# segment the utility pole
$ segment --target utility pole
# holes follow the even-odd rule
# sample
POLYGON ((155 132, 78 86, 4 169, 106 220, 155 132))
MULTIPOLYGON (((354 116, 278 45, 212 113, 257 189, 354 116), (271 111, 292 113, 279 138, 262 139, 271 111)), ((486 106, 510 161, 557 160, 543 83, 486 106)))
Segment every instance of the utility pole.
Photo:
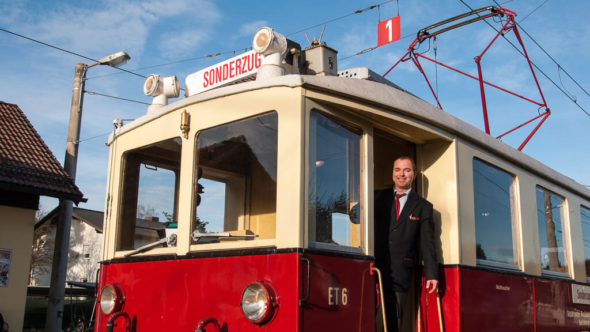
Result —
MULTIPOLYGON (((45 332, 58 332, 62 330, 63 314, 68 257, 70 236, 71 220, 73 209, 73 202, 70 200, 60 199, 54 251, 51 274, 48 303, 45 328, 45 332)), ((64 164, 64 168, 75 183, 80 132, 84 86, 86 73, 88 66, 79 62, 76 66, 74 83, 72 93, 72 98, 64 164)))
MULTIPOLYGON (((61 332, 62 328, 65 292, 72 212, 74 203, 70 200, 60 199, 54 251, 45 328, 45 332, 61 332)), ((105 57, 90 65, 80 63, 76 64, 67 138, 64 168, 75 184, 82 112, 83 98, 87 69, 97 65, 107 65, 115 68, 126 63, 130 58, 126 52, 118 52, 105 57)))

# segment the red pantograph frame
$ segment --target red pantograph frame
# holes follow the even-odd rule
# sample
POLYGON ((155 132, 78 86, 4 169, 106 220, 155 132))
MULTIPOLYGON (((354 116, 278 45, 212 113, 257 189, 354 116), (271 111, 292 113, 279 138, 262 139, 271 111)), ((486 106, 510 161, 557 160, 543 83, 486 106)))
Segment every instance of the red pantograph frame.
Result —
POLYGON ((424 77, 429 88, 436 101, 439 108, 443 109, 437 96, 418 59, 422 58, 478 81, 479 82, 485 128, 485 132, 490 136, 490 131, 484 86, 484 84, 505 92, 537 105, 539 110, 544 109, 544 112, 506 132, 496 137, 498 139, 540 118, 540 121, 519 147, 518 150, 522 150, 550 114, 550 110, 548 107, 534 71, 532 64, 529 58, 519 33, 514 19, 516 13, 507 9, 489 6, 456 16, 432 25, 418 31, 416 39, 409 45, 408 50, 383 76, 384 77, 401 62, 411 60, 424 77), (475 57, 475 61, 478 69, 478 77, 469 74, 416 52, 416 48, 423 42, 442 33, 459 27, 495 16, 506 16, 506 22, 487 46, 480 55, 475 57), (499 86, 483 80, 481 65, 481 59, 495 41, 505 31, 513 31, 521 47, 540 95, 542 102, 536 101, 499 86), (489 11, 489 13, 466 20, 430 33, 427 31, 447 24, 485 11, 489 11))

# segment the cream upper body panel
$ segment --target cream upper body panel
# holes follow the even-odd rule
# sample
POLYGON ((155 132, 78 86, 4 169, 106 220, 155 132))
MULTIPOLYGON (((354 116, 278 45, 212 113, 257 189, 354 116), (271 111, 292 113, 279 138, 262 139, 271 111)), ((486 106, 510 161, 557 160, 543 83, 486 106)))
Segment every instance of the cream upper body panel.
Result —
MULTIPOLYGON (((145 123, 151 121, 177 109, 193 104, 208 100, 246 92, 280 86, 293 88, 299 87, 332 95, 342 96, 352 101, 357 101, 364 105, 371 105, 390 114, 404 115, 430 125, 445 132, 451 137, 456 136, 460 137, 513 162, 529 170, 539 176, 547 178, 577 193, 590 199, 590 190, 579 184, 570 178, 552 169, 524 153, 486 134, 477 128, 404 91, 383 84, 365 80, 327 76, 299 75, 287 75, 270 78, 262 81, 253 81, 229 86, 207 91, 178 101, 162 107, 158 112, 141 117, 117 130, 114 135, 119 135, 145 123)), ((111 133, 109 144, 114 137, 111 133)))

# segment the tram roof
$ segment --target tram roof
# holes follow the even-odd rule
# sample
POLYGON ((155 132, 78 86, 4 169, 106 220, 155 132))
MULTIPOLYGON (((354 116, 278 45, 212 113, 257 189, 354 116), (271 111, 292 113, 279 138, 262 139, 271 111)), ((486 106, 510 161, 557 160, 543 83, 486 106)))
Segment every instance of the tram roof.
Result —
MULTIPOLYGON (((397 87, 364 79, 329 76, 307 75, 284 75, 261 80, 256 80, 222 87, 210 90, 185 98, 164 106, 154 112, 149 113, 127 124, 115 131, 117 136, 174 110, 204 101, 250 91, 276 87, 305 88, 356 100, 373 105, 391 113, 401 114, 431 125, 495 153, 544 178, 561 186, 566 187, 590 200, 590 190, 568 177, 556 171, 528 155, 489 135, 468 123, 397 87)), ((114 138, 111 133, 108 143, 110 144, 114 138)))

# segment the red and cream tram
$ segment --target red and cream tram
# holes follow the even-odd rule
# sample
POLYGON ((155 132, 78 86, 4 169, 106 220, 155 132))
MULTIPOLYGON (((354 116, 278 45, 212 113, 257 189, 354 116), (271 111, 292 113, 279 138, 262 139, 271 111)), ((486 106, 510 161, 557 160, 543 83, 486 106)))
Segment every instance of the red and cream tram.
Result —
POLYGON ((417 159, 418 176, 416 190, 434 204, 436 240, 442 278, 439 297, 424 294, 418 272, 404 331, 590 331, 590 245, 590 190, 485 133, 427 103, 364 68, 337 71, 336 52, 323 44, 302 50, 269 28, 262 28, 253 39, 255 50, 187 77, 186 98, 167 105, 167 98, 178 95, 177 81, 151 75, 143 89, 155 98, 146 115, 118 128, 109 140, 110 154, 102 267, 99 274, 99 311, 96 318, 96 331, 374 331, 379 303, 378 271, 374 269, 373 191, 392 186, 392 162, 397 156, 408 155, 417 159), (233 77, 245 82, 218 87, 233 77), (257 80, 247 80, 248 74, 257 71, 257 80))

